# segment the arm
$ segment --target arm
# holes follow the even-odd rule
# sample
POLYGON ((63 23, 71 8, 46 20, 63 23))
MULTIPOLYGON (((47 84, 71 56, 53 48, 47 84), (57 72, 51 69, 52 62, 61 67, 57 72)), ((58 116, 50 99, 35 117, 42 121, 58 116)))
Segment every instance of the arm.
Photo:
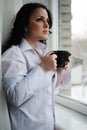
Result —
POLYGON ((9 102, 13 105, 17 107, 21 105, 25 102, 33 97, 35 92, 48 86, 52 84, 51 83, 46 77, 46 74, 44 72, 41 68, 40 66, 37 66, 33 68, 27 73, 26 63, 24 59, 23 59, 19 56, 17 54, 16 58, 10 57, 10 58, 8 57, 2 58, 2 75, 3 83, 3 87, 5 91, 6 96, 9 102))
POLYGON ((69 69, 70 63, 70 62, 64 67, 58 68, 56 73, 55 76, 56 74, 55 78, 56 76, 55 81, 55 88, 60 86, 67 85, 65 84, 69 83, 71 77, 70 72, 68 69, 69 69))

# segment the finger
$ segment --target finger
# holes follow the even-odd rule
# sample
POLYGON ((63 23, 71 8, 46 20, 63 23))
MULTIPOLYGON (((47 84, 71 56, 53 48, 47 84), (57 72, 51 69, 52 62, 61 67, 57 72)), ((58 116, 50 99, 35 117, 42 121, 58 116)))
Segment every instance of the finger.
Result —
POLYGON ((69 66, 65 67, 65 70, 69 69, 68 68, 68 67, 69 66))
POLYGON ((55 60, 57 57, 57 56, 58 55, 54 54, 49 56, 53 57, 51 58, 55 60))
POLYGON ((66 64, 68 65, 64 65, 66 66, 64 67, 66 71, 70 66, 70 63, 66 64))
POLYGON ((52 54, 54 52, 52 51, 49 52, 45 55, 48 56, 52 54))

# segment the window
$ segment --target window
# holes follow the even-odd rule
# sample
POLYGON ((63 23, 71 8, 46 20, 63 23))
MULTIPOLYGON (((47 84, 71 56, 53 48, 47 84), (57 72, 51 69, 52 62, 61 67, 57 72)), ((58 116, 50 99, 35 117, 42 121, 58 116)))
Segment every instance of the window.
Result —
POLYGON ((86 115, 87 115, 87 66, 86 68, 87 64, 87 9, 86 4, 87 6, 87 1, 85 0, 59 0, 59 21, 59 49, 62 49, 71 51, 72 55, 71 66, 71 81, 68 85, 63 88, 60 89, 59 93, 55 98, 56 101, 60 103, 76 110, 86 115))

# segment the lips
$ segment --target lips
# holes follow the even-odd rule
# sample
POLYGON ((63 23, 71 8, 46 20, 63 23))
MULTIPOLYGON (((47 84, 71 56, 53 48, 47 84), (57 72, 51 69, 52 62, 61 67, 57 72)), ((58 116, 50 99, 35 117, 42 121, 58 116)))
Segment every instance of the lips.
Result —
POLYGON ((48 30, 44 30, 43 33, 48 34, 48 30))

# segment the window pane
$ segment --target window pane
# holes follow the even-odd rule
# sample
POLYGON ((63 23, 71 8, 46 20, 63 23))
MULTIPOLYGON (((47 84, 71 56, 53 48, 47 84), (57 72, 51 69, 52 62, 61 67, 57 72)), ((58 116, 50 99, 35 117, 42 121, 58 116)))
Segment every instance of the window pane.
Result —
POLYGON ((87 0, 72 0, 71 3, 71 11, 72 15, 71 26, 71 47, 72 57, 71 74, 71 88, 66 91, 61 91, 61 95, 62 94, 71 98, 82 102, 86 104, 87 104, 87 0))

